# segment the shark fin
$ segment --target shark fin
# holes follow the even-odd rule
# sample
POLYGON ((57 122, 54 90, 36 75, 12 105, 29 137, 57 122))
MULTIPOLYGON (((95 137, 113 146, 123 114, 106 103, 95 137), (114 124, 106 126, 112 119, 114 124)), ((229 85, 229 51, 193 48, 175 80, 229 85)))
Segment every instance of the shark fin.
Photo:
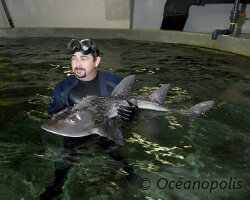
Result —
POLYGON ((195 117, 199 117, 200 115, 213 107, 215 102, 212 100, 208 101, 205 101, 197 104, 191 107, 191 108, 184 112, 184 114, 188 115, 186 116, 195 117))
POLYGON ((135 80, 135 75, 131 75, 129 76, 128 76, 121 81, 115 88, 112 93, 111 96, 115 97, 119 97, 123 96, 124 97, 128 97, 130 95, 130 91, 135 80))
POLYGON ((172 84, 166 84, 162 86, 153 93, 149 98, 151 101, 156 102, 162 105, 164 105, 165 98, 169 89, 171 85, 172 84))

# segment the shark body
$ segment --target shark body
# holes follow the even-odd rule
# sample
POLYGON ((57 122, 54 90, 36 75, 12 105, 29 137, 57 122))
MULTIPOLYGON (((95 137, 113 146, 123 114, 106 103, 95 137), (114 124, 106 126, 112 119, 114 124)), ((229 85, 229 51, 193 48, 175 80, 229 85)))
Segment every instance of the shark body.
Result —
MULTIPOLYGON (((72 107, 69 107, 53 115, 51 119, 40 127, 49 132, 60 135, 70 137, 84 137, 92 134, 96 134, 109 139, 119 145, 123 145, 123 137, 121 132, 115 125, 112 119, 113 117, 117 116, 117 110, 120 105, 126 105, 128 100, 134 100, 134 97, 130 97, 130 91, 135 80, 135 75, 130 75, 122 80, 113 91, 110 97, 86 96, 80 103, 72 107)), ((169 112, 174 111, 165 107, 164 103, 167 92, 170 88, 170 84, 165 84, 158 89, 147 99, 136 99, 139 108, 165 112, 169 112)), ((195 105, 188 110, 182 113, 191 116, 198 116, 214 106, 214 101, 206 101, 195 105)))

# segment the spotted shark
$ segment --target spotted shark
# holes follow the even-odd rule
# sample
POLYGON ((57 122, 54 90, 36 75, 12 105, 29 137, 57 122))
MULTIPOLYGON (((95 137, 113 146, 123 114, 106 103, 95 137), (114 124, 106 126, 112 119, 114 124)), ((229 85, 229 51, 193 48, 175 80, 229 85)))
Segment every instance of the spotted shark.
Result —
MULTIPOLYGON (((135 80, 135 75, 130 75, 125 78, 116 86, 111 95, 107 97, 91 96, 84 97, 79 103, 71 107, 69 107, 53 115, 46 123, 41 126, 42 129, 55 134, 70 137, 82 137, 94 134, 107 138, 119 145, 122 145, 124 141, 123 136, 119 128, 115 124, 114 120, 111 119, 118 115, 117 114, 117 110, 120 105, 127 105, 128 101, 135 102, 140 109, 146 109, 164 112, 177 112, 174 110, 167 108, 164 104, 167 93, 171 85, 167 84, 163 85, 158 89, 154 91, 152 95, 146 99, 142 99, 130 96, 130 92, 135 80)), ((207 101, 197 104, 185 111, 178 111, 188 116, 192 116, 196 117, 199 116, 214 106, 214 101, 207 101)))

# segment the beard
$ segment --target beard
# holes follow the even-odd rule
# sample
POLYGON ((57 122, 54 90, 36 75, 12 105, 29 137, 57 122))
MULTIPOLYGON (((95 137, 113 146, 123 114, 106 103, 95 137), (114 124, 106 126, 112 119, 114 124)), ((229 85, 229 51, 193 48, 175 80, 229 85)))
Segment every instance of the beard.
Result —
POLYGON ((86 70, 82 68, 75 68, 74 71, 74 75, 78 78, 85 78, 86 76, 86 70))

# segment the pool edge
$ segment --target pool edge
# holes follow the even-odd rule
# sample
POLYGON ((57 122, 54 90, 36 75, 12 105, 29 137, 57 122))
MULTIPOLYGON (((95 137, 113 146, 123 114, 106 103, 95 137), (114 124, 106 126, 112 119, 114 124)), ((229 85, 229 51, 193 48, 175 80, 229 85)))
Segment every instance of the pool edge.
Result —
POLYGON ((250 57, 250 38, 244 38, 232 36, 219 36, 217 40, 211 40, 211 34, 205 33, 199 33, 176 31, 150 30, 142 29, 138 29, 134 30, 130 29, 103 29, 81 28, 16 28, 12 29, 6 28, 0 28, 0 38, 16 38, 39 37, 58 37, 83 38, 106 39, 123 39, 143 41, 148 41, 170 43, 183 44, 202 47, 215 49, 238 54, 250 57))

